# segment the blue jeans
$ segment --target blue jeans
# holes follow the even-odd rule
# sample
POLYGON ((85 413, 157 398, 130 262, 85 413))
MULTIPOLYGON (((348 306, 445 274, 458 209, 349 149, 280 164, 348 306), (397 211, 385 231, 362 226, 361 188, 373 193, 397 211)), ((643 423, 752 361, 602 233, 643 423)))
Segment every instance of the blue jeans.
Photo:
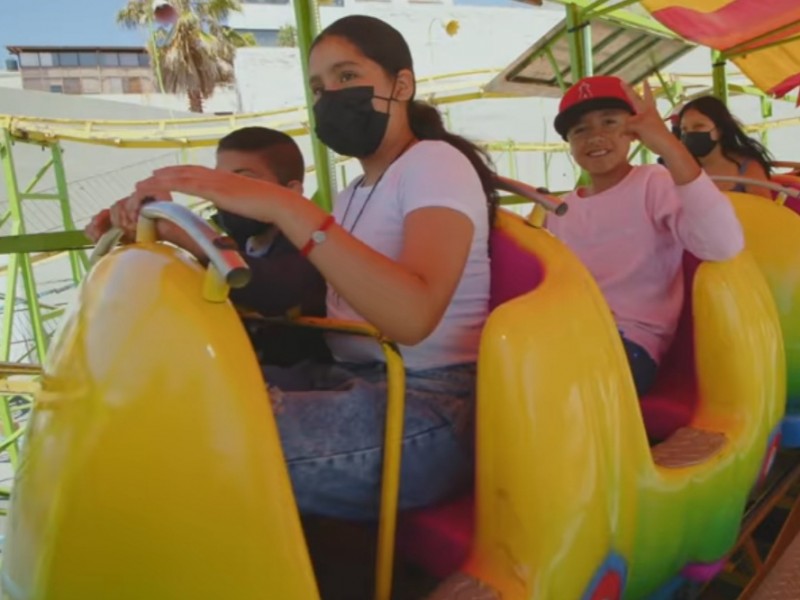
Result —
POLYGON ((623 343, 634 381, 637 393, 640 398, 646 394, 652 387, 655 382, 658 366, 655 361, 643 347, 629 340, 622 334, 622 339, 623 343))
MULTIPOLYGON (((379 363, 363 365, 337 363, 325 364, 307 361, 291 367, 265 366, 263 371, 270 388, 270 395, 297 503, 302 514, 357 520, 372 520, 378 518, 387 387, 384 365, 379 363)), ((472 480, 473 464, 474 401, 476 372, 475 365, 469 364, 407 373, 399 507, 407 509, 430 505, 468 488, 472 480)))

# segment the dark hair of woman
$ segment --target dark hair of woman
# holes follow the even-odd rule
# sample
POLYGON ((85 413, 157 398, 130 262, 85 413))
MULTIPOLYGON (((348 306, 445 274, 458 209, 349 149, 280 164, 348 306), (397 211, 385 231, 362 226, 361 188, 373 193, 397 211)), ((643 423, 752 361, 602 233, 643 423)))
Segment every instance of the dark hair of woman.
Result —
POLYGON ((712 121, 719 134, 719 144, 723 156, 734 163, 739 164, 739 157, 749 158, 758 162, 768 176, 771 172, 772 156, 763 145, 745 133, 741 125, 722 101, 713 96, 703 96, 687 103, 681 110, 678 117, 681 121, 685 112, 691 109, 701 113, 712 121))
MULTIPOLYGON (((373 17, 361 15, 351 15, 338 20, 322 31, 313 42, 311 48, 327 37, 340 37, 350 42, 366 57, 381 66, 386 73, 392 77, 405 68, 413 72, 413 62, 410 50, 408 45, 400 32, 382 20, 373 17)), ((479 177, 488 202, 490 223, 492 224, 499 198, 495 185, 495 173, 489 155, 467 139, 449 132, 445 127, 439 112, 435 107, 412 98, 408 105, 408 118, 413 133, 419 140, 439 140, 447 142, 458 150, 469 160, 479 177)))

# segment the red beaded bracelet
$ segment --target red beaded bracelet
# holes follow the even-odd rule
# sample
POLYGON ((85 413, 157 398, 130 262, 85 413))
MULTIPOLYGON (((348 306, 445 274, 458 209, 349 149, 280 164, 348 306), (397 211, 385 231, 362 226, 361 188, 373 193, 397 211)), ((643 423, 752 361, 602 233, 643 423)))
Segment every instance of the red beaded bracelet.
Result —
POLYGON ((334 219, 333 215, 328 215, 317 230, 312 232, 309 239, 305 245, 301 248, 300 253, 301 256, 306 257, 316 245, 323 243, 327 238, 326 230, 334 223, 334 219))

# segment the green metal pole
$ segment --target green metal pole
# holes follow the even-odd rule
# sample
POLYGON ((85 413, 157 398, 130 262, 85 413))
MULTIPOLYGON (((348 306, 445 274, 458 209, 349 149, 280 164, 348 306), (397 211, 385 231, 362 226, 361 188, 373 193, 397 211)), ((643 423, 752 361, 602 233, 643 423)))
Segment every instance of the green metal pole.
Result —
POLYGON ((726 60, 720 51, 712 50, 712 68, 713 94, 719 99, 727 105, 728 101, 728 91, 726 71, 726 60))
POLYGON ((323 209, 330 211, 332 206, 332 197, 335 189, 334 174, 329 150, 320 142, 315 133, 315 119, 313 111, 314 98, 308 83, 308 64, 311 44, 318 31, 315 0, 294 0, 294 6, 298 46, 300 51, 310 132, 317 182, 317 191, 313 200, 323 209))
MULTIPOLYGON (((4 300, 3 329, 0 349, 2 360, 9 360, 13 326, 13 319, 16 308, 16 291, 18 270, 22 270, 22 277, 26 295, 29 317, 39 360, 44 363, 46 342, 30 256, 21 252, 9 256, 9 267, 6 296, 4 300)), ((3 129, 1 146, 3 169, 7 185, 9 206, 12 222, 12 235, 23 235, 25 231, 20 192, 12 152, 12 138, 8 129, 3 129)))
MULTIPOLYGON (((6 278, 6 292, 3 304, 3 312, 2 329, 0 341, 0 360, 9 361, 13 331, 14 317, 16 306, 16 292, 19 268, 19 254, 13 254, 9 256, 6 278)), ((11 235, 18 235, 22 227, 22 223, 19 215, 18 192, 12 154, 10 137, 7 130, 4 129, 0 150, 9 198, 9 213, 12 220, 11 235)), ((10 430, 5 433, 10 436, 10 430)))
MULTIPOLYGON (((581 78, 592 75, 593 71, 591 38, 590 23, 582 20, 580 7, 576 4, 568 4, 566 8, 566 27, 569 45, 572 84, 576 82, 581 78)), ((587 185, 590 181, 588 174, 580 168, 577 182, 578 186, 587 185)))
MULTIPOLYGON (((59 203, 64 227, 65 231, 71 231, 77 229, 72 216, 69 198, 69 193, 63 161, 63 153, 59 142, 56 142, 51 145, 52 161, 59 199, 59 203)), ((74 282, 77 286, 83 275, 89 269, 89 261, 84 251, 74 250, 69 252, 69 258, 74 282)))
POLYGON ((518 179, 518 175, 517 154, 516 154, 513 141, 509 141, 508 146, 509 168, 510 174, 510 178, 515 180, 518 179))
MULTIPOLYGON (((3 442, 9 441, 14 435, 17 428, 14 422, 9 402, 11 395, 5 395, 0 406, 0 424, 2 428, 4 438, 3 442)), ((13 469, 15 470, 18 464, 19 454, 19 450, 18 445, 15 440, 8 445, 6 449, 13 469)), ((0 490, 0 496, 4 495, 4 490, 0 490)))
POLYGON ((569 46, 569 50, 571 70, 571 83, 574 83, 587 74, 583 62, 585 55, 583 48, 582 22, 580 16, 580 10, 578 6, 574 4, 569 4, 566 8, 566 28, 569 46))
MULTIPOLYGON (((760 101, 761 113, 762 119, 767 119, 773 116, 773 104, 771 98, 765 95, 760 95, 760 101)), ((762 129, 760 133, 760 141, 764 146, 768 146, 769 129, 762 129)))
POLYGON ((40 306, 38 300, 35 278, 29 254, 23 254, 21 257, 21 267, 23 284, 28 304, 28 312, 39 364, 43 364, 45 360, 47 346, 49 341, 44 329, 40 306))
POLYGON ((7 362, 10 358, 11 343, 13 335, 13 319, 15 311, 16 291, 18 278, 19 264, 19 254, 14 254, 9 256, 6 278, 6 292, 3 304, 2 337, 0 340, 0 360, 7 362))

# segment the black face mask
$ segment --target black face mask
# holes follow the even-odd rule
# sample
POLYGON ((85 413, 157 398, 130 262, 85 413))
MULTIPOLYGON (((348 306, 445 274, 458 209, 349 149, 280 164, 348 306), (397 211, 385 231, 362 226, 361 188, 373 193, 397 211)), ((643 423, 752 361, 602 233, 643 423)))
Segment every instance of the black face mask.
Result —
POLYGON ((712 152, 718 141, 711 139, 711 133, 706 131, 696 131, 692 132, 684 132, 681 136, 681 140, 691 154, 697 158, 703 158, 712 152))
POLYGON ((269 230, 270 224, 222 210, 219 210, 213 219, 237 244, 240 248, 244 248, 247 241, 250 237, 257 236, 269 230))
POLYGON ((375 110, 372 103, 373 97, 391 102, 391 98, 375 96, 373 86, 360 86, 331 91, 323 91, 319 99, 313 107, 316 121, 315 131, 319 139, 327 146, 340 155, 361 158, 371 155, 378 149, 384 137, 388 124, 389 114, 375 110))

